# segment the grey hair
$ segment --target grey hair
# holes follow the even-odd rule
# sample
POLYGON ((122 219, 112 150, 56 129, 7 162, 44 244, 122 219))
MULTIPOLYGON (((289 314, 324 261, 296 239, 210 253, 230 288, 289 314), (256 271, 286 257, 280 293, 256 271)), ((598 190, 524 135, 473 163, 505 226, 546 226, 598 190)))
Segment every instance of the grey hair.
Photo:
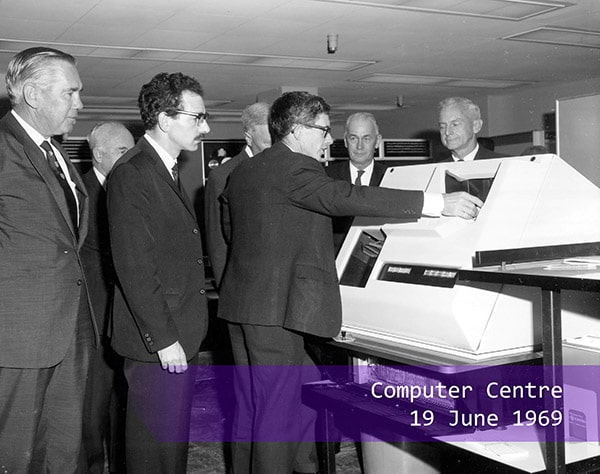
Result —
POLYGON ((481 115, 480 108, 474 103, 469 99, 461 97, 450 97, 445 99, 440 102, 438 107, 440 111, 447 107, 456 106, 460 108, 472 121, 477 120, 481 120, 481 115))
POLYGON ((120 122, 112 121, 105 121, 96 123, 87 136, 87 141, 89 145, 90 150, 92 151, 106 141, 102 139, 107 137, 102 135, 109 133, 112 135, 116 128, 120 128, 124 129, 128 131, 127 127, 120 122))
POLYGON ((372 113, 366 112, 357 112, 350 115, 347 119, 345 126, 345 136, 349 127, 350 122, 355 119, 361 119, 371 121, 375 129, 376 135, 379 135, 379 128, 375 117, 372 113))
POLYGON ((76 62, 75 58, 69 54, 55 49, 44 47, 35 47, 21 51, 10 60, 5 79, 7 93, 12 106, 22 103, 23 97, 23 91, 25 84, 31 82, 37 84, 43 88, 48 87, 52 82, 55 77, 57 70, 54 66, 55 62, 60 61, 67 62, 75 66, 76 62))
POLYGON ((256 126, 268 124, 268 120, 270 108, 269 104, 262 102, 257 102, 248 106, 242 111, 241 116, 242 125, 245 132, 249 131, 256 126))

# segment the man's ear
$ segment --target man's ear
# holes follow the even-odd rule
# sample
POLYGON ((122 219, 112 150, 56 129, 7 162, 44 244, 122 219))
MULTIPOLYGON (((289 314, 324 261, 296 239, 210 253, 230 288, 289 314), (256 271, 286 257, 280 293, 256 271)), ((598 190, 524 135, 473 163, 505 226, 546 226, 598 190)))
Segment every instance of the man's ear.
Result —
POLYGON ((165 133, 168 131, 170 123, 169 122, 171 118, 164 112, 160 112, 158 116, 158 124, 161 131, 165 133))
POLYGON ((481 130, 483 123, 484 122, 480 119, 477 119, 473 121, 473 133, 476 134, 481 130))
POLYGON ((26 83, 23 87, 23 98, 26 103, 32 108, 37 109, 39 100, 39 90, 34 84, 30 83, 26 83))

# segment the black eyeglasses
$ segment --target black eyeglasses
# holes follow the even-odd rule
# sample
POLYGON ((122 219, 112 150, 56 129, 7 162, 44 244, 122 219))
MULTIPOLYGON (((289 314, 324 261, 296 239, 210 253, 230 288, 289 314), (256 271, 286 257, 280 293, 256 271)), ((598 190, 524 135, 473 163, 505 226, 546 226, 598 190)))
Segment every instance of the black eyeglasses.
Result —
POLYGON ((177 115, 178 114, 186 115, 194 117, 196 120, 196 125, 198 126, 202 123, 207 121, 209 119, 210 115, 209 113, 205 112, 196 113, 188 111, 176 109, 175 111, 177 115))
POLYGON ((307 127, 317 129, 322 131, 323 133, 323 137, 326 137, 328 134, 331 135, 331 127, 329 126, 323 126, 312 124, 301 124, 307 127))

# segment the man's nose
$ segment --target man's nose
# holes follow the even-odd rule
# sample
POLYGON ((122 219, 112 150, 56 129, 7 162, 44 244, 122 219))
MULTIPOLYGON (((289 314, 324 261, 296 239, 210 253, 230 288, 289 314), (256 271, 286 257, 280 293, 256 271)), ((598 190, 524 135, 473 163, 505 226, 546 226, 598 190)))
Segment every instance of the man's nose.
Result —
POLYGON ((201 122, 200 131, 202 134, 208 134, 210 131, 210 127, 206 121, 201 122))

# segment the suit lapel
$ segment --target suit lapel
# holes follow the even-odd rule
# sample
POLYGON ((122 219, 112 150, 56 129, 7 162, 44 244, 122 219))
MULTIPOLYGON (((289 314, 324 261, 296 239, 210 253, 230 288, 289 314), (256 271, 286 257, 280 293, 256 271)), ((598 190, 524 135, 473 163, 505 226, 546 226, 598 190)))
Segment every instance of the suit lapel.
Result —
POLYGON ((157 173, 167 184, 183 203, 188 212, 196 219, 194 208, 186 192, 181 192, 178 188, 172 176, 169 172, 155 149, 143 138, 139 142, 140 147, 150 156, 152 160, 157 173))
MULTIPOLYGON (((19 142, 23 144, 23 149, 27 158, 48 187, 64 219, 74 238, 76 237, 75 231, 73 227, 68 208, 65 200, 63 191, 48 163, 43 151, 33 141, 17 121, 12 114, 8 113, 5 118, 7 125, 13 132, 19 142)), ((73 172, 79 178, 70 161, 66 159, 69 170, 73 177, 73 172)), ((64 156, 67 156, 61 146, 56 146, 64 156)), ((83 220, 80 217, 80 228, 83 220)), ((74 178, 76 184, 79 182, 74 178)), ((54 141, 53 145, 58 145, 54 141)), ((82 184, 81 188, 85 189, 82 184)))

